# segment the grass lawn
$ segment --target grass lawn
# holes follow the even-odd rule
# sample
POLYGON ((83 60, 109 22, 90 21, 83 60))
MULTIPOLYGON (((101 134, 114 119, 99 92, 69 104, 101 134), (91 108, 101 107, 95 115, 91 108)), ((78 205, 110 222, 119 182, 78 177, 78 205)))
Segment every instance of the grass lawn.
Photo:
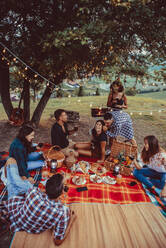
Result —
MULTIPOLYGON (((133 96, 129 96, 127 97, 128 101, 128 105, 129 107, 127 111, 129 113, 133 113, 132 118, 136 119, 153 120, 158 122, 162 125, 166 125, 164 118, 166 115, 166 97, 165 100, 163 96, 166 92, 156 92, 158 93, 140 94, 142 95, 133 96), (165 111, 159 112, 158 111, 162 109, 165 109, 165 111), (161 115, 164 119, 160 119, 161 115), (152 95, 156 94, 154 97, 152 95), (139 114, 142 113, 141 115, 139 114)), ((88 96, 86 97, 82 97, 60 98, 52 98, 49 100, 45 109, 42 116, 42 120, 47 120, 53 114, 55 109, 60 108, 77 111, 81 114, 80 115, 84 115, 90 116, 91 114, 91 103, 93 107, 102 106, 106 106, 107 98, 107 96, 88 96)), ((1 103, 0 104, 0 119, 3 120, 7 119, 5 112, 1 103)), ((35 108, 37 104, 38 103, 35 103, 31 102, 31 114, 35 108)), ((13 104, 14 106, 18 106, 18 102, 14 102, 13 104)))

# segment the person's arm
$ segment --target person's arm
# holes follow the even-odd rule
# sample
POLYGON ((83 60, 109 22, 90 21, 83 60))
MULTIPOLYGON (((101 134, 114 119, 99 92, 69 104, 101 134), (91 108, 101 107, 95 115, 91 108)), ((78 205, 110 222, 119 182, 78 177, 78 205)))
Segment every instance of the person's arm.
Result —
POLYGON ((14 157, 17 163, 19 174, 22 177, 26 177, 27 179, 30 178, 30 175, 27 169, 27 158, 25 150, 26 149, 16 148, 14 152, 14 157))
POLYGON ((141 169, 142 168, 138 163, 136 159, 134 159, 133 162, 135 166, 136 169, 141 169))
POLYGON ((68 135, 71 135, 75 133, 76 131, 77 133, 78 128, 76 127, 74 127, 73 130, 68 130, 68 135))
POLYGON ((60 218, 59 222, 55 229, 54 230, 54 241, 55 245, 59 245, 64 241, 68 234, 73 223, 76 218, 76 216, 73 210, 71 213, 70 209, 68 213, 64 218, 64 216, 60 218))
POLYGON ((123 108, 127 109, 128 108, 127 99, 126 95, 124 95, 124 103, 123 108))
POLYGON ((121 125, 120 124, 116 124, 118 125, 114 126, 114 133, 113 133, 108 130, 106 131, 106 135, 113 138, 117 137, 119 134, 121 129, 121 125))
POLYGON ((109 94, 107 102, 107 107, 112 107, 112 90, 109 94))
POLYGON ((105 159, 105 151, 106 145, 106 141, 102 141, 100 142, 101 148, 101 161, 104 161, 105 159))

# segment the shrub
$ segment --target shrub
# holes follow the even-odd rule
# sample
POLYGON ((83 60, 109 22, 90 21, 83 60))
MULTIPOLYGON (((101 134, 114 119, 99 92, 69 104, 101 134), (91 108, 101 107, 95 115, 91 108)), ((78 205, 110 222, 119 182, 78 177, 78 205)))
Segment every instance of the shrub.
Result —
POLYGON ((134 88, 126 88, 125 90, 125 94, 128 96, 134 96, 138 93, 136 89, 134 88))

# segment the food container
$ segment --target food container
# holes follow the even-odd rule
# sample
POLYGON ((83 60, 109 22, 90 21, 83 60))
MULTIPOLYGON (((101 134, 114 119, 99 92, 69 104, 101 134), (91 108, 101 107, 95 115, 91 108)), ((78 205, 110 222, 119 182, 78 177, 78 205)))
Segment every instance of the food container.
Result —
POLYGON ((63 164, 63 162, 65 158, 65 156, 61 150, 62 149, 58 146, 53 146, 48 150, 43 152, 45 158, 48 162, 48 165, 51 166, 51 163, 50 163, 53 159, 57 161, 57 168, 62 166, 63 164))

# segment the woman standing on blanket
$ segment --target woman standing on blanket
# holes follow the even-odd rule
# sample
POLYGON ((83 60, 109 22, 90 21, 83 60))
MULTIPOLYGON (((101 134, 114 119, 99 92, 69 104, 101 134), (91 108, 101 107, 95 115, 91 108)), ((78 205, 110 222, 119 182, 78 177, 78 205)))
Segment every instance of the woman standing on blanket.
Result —
POLYGON ((19 131, 18 135, 16 137, 10 146, 9 153, 9 158, 6 163, 7 180, 8 198, 13 197, 11 196, 18 195, 24 193, 30 188, 32 188, 34 183, 35 183, 34 179, 31 177, 28 171, 42 167, 45 163, 44 164, 44 159, 41 153, 35 152, 38 147, 33 147, 32 145, 32 141, 34 137, 34 131, 31 127, 27 126, 23 126, 19 131))
POLYGON ((95 125, 95 126, 92 130, 92 141, 90 142, 83 142, 75 144, 75 147, 78 151, 79 155, 89 156, 92 157, 100 159, 101 162, 105 160, 105 152, 107 140, 107 137, 104 131, 103 130, 103 126, 105 126, 105 124, 103 120, 98 120, 95 125))
POLYGON ((165 185, 166 175, 166 153, 161 147, 160 149, 159 143, 156 137, 154 136, 146 136, 144 139, 144 147, 142 151, 141 156, 143 161, 147 166, 146 168, 142 168, 135 159, 134 161, 136 169, 134 171, 133 175, 141 182, 148 187, 149 190, 153 193, 159 195, 161 190, 163 189, 165 185))
POLYGON ((124 93, 124 88, 121 82, 117 80, 113 82, 110 86, 110 92, 108 97, 107 106, 108 107, 110 107, 114 109, 115 110, 127 109, 128 107, 127 103, 127 99, 124 93))

